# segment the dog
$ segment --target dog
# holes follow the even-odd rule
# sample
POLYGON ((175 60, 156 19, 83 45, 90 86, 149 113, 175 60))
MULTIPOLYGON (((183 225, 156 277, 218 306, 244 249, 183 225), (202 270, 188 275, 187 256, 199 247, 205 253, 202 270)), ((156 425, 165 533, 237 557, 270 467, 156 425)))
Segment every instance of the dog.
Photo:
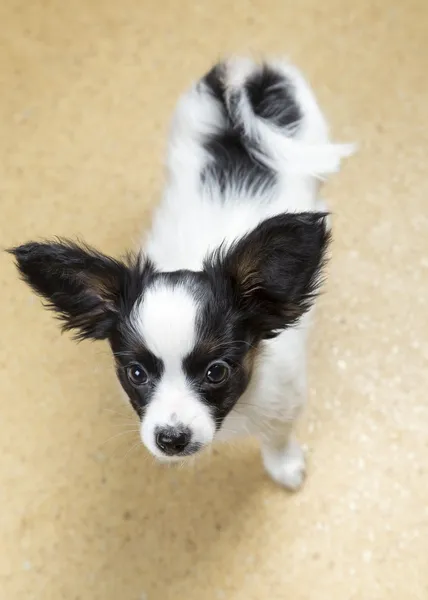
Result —
POLYGON ((232 58, 215 65, 179 99, 172 122, 167 155, 167 179, 164 194, 140 250, 119 261, 89 247, 66 240, 31 242, 11 249, 21 276, 62 320, 64 330, 74 330, 78 339, 108 340, 114 356, 118 378, 140 420, 141 442, 160 461, 183 461, 216 441, 247 434, 259 436, 264 467, 273 480, 291 490, 298 490, 305 477, 305 456, 291 430, 305 402, 307 336, 315 301, 322 283, 330 237, 328 214, 319 193, 322 180, 339 169, 341 160, 353 152, 352 145, 331 143, 325 119, 309 84, 297 68, 284 61, 269 60, 261 64, 245 58, 232 58))

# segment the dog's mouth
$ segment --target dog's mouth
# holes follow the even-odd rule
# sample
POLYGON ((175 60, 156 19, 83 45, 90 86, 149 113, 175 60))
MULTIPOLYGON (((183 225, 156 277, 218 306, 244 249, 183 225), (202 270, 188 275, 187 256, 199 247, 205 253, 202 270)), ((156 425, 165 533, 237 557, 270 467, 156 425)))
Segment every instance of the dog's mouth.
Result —
POLYGON ((202 452, 205 446, 205 445, 199 442, 192 442, 183 450, 175 452, 165 452, 158 448, 155 449, 149 448, 148 449, 151 453, 158 461, 162 463, 166 463, 183 462, 189 459, 202 452))

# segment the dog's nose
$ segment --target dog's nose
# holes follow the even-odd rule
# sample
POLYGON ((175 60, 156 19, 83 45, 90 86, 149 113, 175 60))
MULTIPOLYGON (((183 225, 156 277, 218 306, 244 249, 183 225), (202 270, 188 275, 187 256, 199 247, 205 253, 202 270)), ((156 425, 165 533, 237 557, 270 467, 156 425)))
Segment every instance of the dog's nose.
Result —
POLYGON ((168 427, 160 429, 156 432, 156 443, 159 449, 166 454, 171 456, 181 454, 189 444, 191 437, 191 433, 189 429, 185 428, 168 427))

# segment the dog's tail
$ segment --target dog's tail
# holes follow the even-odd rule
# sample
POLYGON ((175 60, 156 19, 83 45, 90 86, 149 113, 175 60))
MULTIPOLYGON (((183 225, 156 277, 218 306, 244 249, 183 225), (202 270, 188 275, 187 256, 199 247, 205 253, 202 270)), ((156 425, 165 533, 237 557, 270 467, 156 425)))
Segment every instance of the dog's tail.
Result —
POLYGON ((205 77, 204 82, 222 103, 227 115, 225 126, 238 134, 244 147, 258 162, 277 172, 295 172, 321 178, 339 170, 341 159, 353 153, 354 147, 350 144, 334 144, 329 141, 327 126, 311 88, 297 69, 283 61, 273 61, 260 65, 248 59, 234 58, 219 64, 205 77))

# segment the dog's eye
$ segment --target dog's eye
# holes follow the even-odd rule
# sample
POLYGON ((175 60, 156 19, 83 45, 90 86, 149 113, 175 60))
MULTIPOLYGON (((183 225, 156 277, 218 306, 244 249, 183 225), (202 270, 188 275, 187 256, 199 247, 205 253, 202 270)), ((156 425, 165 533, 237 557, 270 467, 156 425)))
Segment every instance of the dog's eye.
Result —
POLYGON ((215 362, 210 365, 207 370, 205 377, 208 382, 213 385, 218 385, 225 382, 228 378, 230 374, 230 369, 226 362, 215 362))
POLYGON ((128 366, 126 370, 127 376, 130 382, 134 387, 138 387, 144 385, 148 382, 148 374, 142 366, 138 364, 133 364, 128 366))

